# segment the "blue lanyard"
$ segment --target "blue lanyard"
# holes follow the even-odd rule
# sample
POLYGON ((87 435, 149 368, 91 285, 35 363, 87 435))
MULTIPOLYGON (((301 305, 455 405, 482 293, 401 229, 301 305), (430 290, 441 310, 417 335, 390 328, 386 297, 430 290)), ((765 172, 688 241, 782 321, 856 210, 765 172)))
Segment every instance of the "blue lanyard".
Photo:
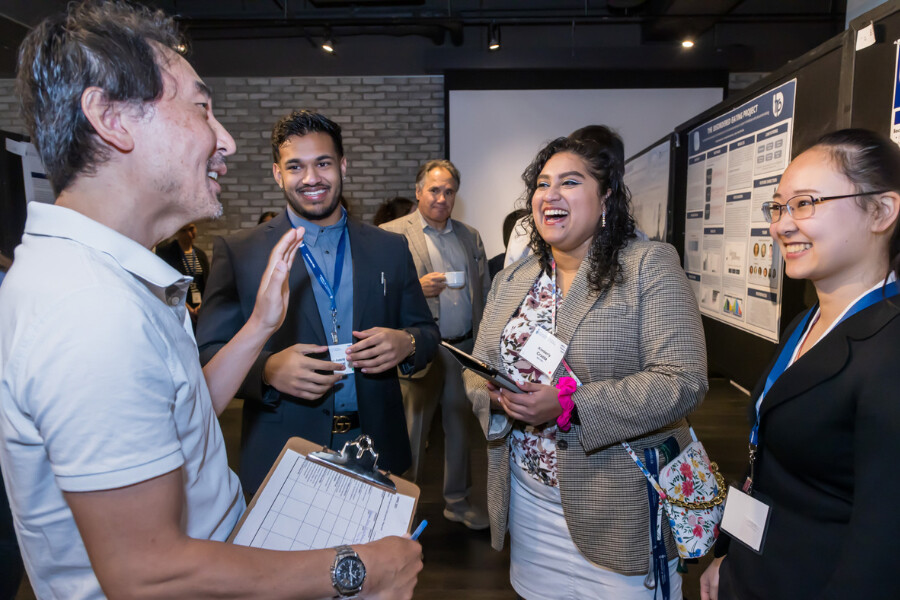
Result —
MULTIPOLYGON (((647 485, 649 504, 649 516, 651 540, 651 554, 653 561, 653 567, 645 580, 645 587, 652 573, 655 585, 654 598, 655 600, 657 588, 661 593, 662 600, 670 600, 670 586, 668 561, 665 543, 661 535, 661 523, 658 523, 660 501, 659 496, 652 484, 648 480, 647 485)), ((646 465, 649 472, 655 477, 659 477, 659 467, 658 450, 654 448, 649 448, 644 450, 646 465)))
POLYGON ((337 325, 337 308, 336 295, 340 286, 343 268, 344 257, 346 249, 347 231, 346 225, 343 229, 336 253, 334 280, 333 286, 329 283, 324 273, 315 260, 305 242, 301 242, 299 249, 303 257, 322 289, 327 295, 329 299, 332 319, 332 328, 331 335, 333 344, 338 344, 337 325))
MULTIPOLYGON (((787 369, 788 364, 796 349, 800 339, 807 328, 812 315, 817 307, 813 307, 809 310, 784 346, 781 353, 767 378, 761 397, 763 399, 779 376, 787 369)), ((885 286, 872 290, 853 304, 850 308, 835 325, 836 326, 848 318, 886 298, 890 298, 899 294, 898 282, 895 281, 885 286)), ((750 438, 750 443, 752 447, 758 446, 758 440, 760 419, 759 414, 763 400, 758 400, 756 411, 756 421, 751 431, 750 438)))

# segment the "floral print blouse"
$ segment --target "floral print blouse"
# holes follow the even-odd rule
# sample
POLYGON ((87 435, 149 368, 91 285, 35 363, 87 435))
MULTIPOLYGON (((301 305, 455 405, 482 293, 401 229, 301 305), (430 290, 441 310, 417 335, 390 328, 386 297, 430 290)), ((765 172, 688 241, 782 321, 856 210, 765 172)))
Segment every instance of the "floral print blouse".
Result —
MULTIPOLYGON (((541 326, 552 333, 553 314, 555 302, 554 295, 554 281, 543 271, 526 296, 522 304, 504 328, 500 344, 500 356, 501 368, 516 382, 529 382, 549 385, 552 381, 529 362, 519 356, 519 351, 525 346, 535 327, 541 326)), ((536 480, 546 485, 558 487, 557 475, 556 436, 558 428, 555 421, 536 427, 516 421, 508 439, 511 460, 536 480)))

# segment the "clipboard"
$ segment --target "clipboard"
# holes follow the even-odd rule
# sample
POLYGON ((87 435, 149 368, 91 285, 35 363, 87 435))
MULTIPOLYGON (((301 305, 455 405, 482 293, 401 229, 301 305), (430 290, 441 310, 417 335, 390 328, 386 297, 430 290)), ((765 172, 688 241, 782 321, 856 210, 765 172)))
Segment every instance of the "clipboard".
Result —
POLYGON ((391 535, 400 535, 410 532, 420 492, 419 487, 408 481, 377 469, 377 454, 369 437, 362 435, 338 453, 296 436, 289 439, 227 541, 241 545, 278 550, 298 550, 328 548, 344 544, 362 544, 391 535))
POLYGON ((446 342, 441 342, 441 345, 450 352, 453 357, 465 368, 480 376, 498 387, 504 388, 514 393, 523 393, 513 380, 484 362, 446 342))

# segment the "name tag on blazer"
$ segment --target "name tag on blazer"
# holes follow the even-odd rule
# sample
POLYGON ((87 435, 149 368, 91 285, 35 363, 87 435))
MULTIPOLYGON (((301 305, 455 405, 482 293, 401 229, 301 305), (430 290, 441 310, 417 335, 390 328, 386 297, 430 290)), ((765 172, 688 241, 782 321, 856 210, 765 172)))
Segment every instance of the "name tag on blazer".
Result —
POLYGON ((568 345, 541 327, 536 326, 525 345, 519 353, 520 357, 525 359, 547 376, 552 378, 553 374, 565 355, 568 345))

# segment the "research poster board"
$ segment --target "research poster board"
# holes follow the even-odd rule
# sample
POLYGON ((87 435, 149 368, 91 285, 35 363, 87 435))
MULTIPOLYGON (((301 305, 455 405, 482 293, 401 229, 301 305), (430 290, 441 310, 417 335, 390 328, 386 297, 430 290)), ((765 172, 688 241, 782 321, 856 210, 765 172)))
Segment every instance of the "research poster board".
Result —
POLYGON ((704 123, 689 132, 685 230, 685 270, 699 303, 701 314, 777 343, 780 327, 783 268, 779 248, 769 234, 769 229, 761 210, 762 203, 771 199, 782 173, 790 161, 797 79, 793 79, 756 97, 732 110, 704 123))
POLYGON ((666 140, 631 158, 626 161, 624 179, 626 186, 631 193, 632 201, 632 211, 638 229, 654 241, 669 241, 669 232, 668 221, 670 194, 670 144, 668 138, 666 140))
POLYGON ((892 140, 900 146, 900 86, 897 85, 900 80, 900 40, 895 40, 894 45, 896 46, 895 57, 895 64, 893 72, 893 97, 890 134, 892 140))

